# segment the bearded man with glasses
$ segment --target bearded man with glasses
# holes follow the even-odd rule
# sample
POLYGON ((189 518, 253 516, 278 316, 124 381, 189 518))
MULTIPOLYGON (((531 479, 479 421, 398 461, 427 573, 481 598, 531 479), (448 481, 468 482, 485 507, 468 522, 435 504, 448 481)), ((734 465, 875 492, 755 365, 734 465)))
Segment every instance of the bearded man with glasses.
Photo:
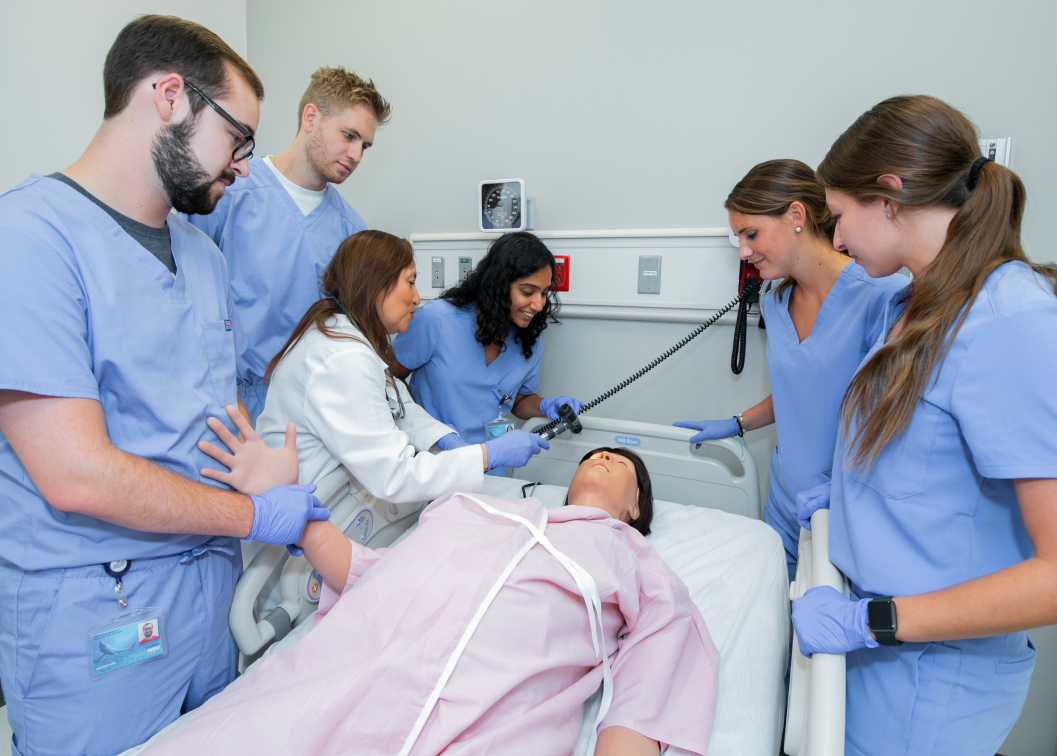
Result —
MULTIPOLYGON (((249 497, 200 475, 201 467, 221 468, 198 449, 198 443, 219 441, 204 420, 213 414, 236 430, 223 408, 236 403, 236 356, 245 343, 233 302, 225 260, 211 239, 170 210, 208 214, 237 176, 245 176, 264 89, 255 73, 222 39, 199 25, 172 17, 144 16, 120 31, 104 62, 105 121, 79 160, 59 173, 35 175, 0 197, 0 534, 0 669, 12 732, 12 754, 117 754, 146 740, 181 713, 199 706, 236 678, 237 650, 227 626, 227 614, 242 565, 238 537, 285 545, 298 539, 307 521, 329 516, 306 486, 279 486, 249 497), (150 643, 136 643, 147 622, 151 628, 150 643)), ((297 480, 297 454, 290 443, 287 481, 297 480)))

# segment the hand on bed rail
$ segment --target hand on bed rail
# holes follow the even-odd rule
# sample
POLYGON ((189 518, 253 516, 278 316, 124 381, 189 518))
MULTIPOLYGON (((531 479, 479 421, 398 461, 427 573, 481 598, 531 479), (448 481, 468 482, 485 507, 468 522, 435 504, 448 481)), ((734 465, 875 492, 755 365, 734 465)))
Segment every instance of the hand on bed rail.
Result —
POLYGON ((221 482, 242 493, 251 495, 261 494, 276 486, 292 485, 298 483, 298 460, 296 446, 296 428, 293 422, 287 426, 284 447, 279 450, 272 450, 260 439, 248 422, 234 406, 229 405, 224 408, 244 440, 240 442, 216 417, 207 418, 207 425, 233 453, 227 453, 207 441, 199 441, 197 445, 202 452, 228 468, 230 473, 206 468, 199 471, 202 476, 221 482))
POLYGON ((796 499, 797 516, 800 526, 811 531, 810 517, 816 510, 829 508, 831 489, 831 483, 827 482, 797 494, 796 499))
POLYGON ((792 619, 801 654, 810 657, 813 653, 842 654, 862 648, 876 648, 878 644, 869 631, 867 623, 867 605, 871 599, 851 601, 829 585, 810 589, 803 596, 792 603, 792 619))

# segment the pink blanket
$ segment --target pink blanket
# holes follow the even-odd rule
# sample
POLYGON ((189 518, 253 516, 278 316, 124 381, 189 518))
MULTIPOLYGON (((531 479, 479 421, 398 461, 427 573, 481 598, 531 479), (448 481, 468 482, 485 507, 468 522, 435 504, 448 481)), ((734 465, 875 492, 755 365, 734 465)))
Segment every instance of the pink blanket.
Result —
MULTIPOLYGON (((515 553, 531 539, 526 527, 490 515, 458 494, 436 500, 423 512, 418 529, 394 549, 373 551, 355 545, 348 582, 340 596, 325 588, 314 630, 300 642, 265 659, 151 745, 146 754, 250 753, 394 755, 399 752, 472 616, 515 553)), ((592 646, 587 610, 573 577, 538 543, 515 568, 476 629, 410 755, 518 754, 569 756, 577 740, 585 702, 602 682, 602 665, 592 646)), ((640 534, 599 509, 569 506, 546 512, 538 500, 505 501, 481 495, 481 501, 539 524, 546 518, 546 537, 594 578, 601 598, 606 647, 613 673, 614 699, 600 729, 617 724, 693 753, 706 754, 715 706, 719 657, 702 619, 683 585, 640 534)))

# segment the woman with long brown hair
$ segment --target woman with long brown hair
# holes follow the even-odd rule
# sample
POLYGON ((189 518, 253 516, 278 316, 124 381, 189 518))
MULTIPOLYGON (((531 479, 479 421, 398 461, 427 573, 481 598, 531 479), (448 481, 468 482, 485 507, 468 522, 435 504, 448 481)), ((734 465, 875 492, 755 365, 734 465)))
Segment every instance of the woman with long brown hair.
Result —
MULTIPOLYGON (((228 442, 234 454, 229 456, 214 449, 202 448, 232 471, 215 477, 240 489, 256 470, 265 479, 269 470, 281 467, 281 451, 269 452, 266 446, 283 447, 288 423, 295 424, 299 482, 313 485, 341 465, 375 498, 398 504, 429 500, 453 491, 480 492, 485 472, 496 467, 519 467, 548 443, 536 435, 516 430, 483 444, 468 445, 435 454, 424 453, 454 430, 432 417, 414 401, 392 369, 396 362, 388 336, 405 331, 419 302, 416 286, 416 269, 411 245, 405 240, 380 231, 364 231, 344 239, 322 275, 320 287, 323 297, 310 307, 264 374, 269 388, 264 410, 258 419, 255 432, 265 444, 228 442)), ((239 427, 251 442, 257 442, 252 430, 239 427)))
POLYGON ((793 620, 801 652, 847 653, 846 754, 947 754, 993 756, 1020 715, 1036 655, 1023 630, 1057 622, 1057 369, 1057 267, 1032 264, 1021 247, 1020 228, 1026 193, 1015 173, 980 156, 975 126, 959 111, 930 96, 887 99, 863 115, 836 141, 818 171, 837 222, 834 240, 874 276, 908 267, 914 276, 913 285, 887 303, 879 338, 845 393, 831 490, 830 559, 852 581, 852 600, 829 588, 815 588, 793 603, 793 620))
POLYGON ((765 519, 783 539, 790 581, 795 575, 800 530, 795 501, 797 494, 830 480, 840 398, 876 336, 879 317, 887 300, 909 282, 903 275, 874 280, 846 254, 833 249, 833 220, 826 204, 825 191, 812 169, 798 160, 769 160, 754 167, 731 191, 725 203, 731 228, 739 239, 739 256, 757 267, 763 279, 781 281, 775 289, 761 297, 762 313, 768 325, 767 354, 772 395, 740 414, 723 420, 678 422, 674 425, 699 430, 690 442, 731 437, 775 423, 779 441, 772 455, 765 519))

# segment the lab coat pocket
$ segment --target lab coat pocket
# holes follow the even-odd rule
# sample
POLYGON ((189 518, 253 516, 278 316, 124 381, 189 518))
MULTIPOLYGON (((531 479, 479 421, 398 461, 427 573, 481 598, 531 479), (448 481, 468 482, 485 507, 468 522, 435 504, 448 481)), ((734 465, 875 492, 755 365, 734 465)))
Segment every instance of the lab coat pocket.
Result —
POLYGON ((205 352, 213 390, 220 405, 236 405, 236 358, 233 332, 230 320, 202 322, 202 328, 205 352))
POLYGON ((873 464, 863 468, 845 467, 845 477, 864 484, 889 499, 904 499, 922 493, 925 489, 933 443, 941 410, 928 402, 920 401, 909 426, 905 432, 890 441, 881 450, 873 464))

